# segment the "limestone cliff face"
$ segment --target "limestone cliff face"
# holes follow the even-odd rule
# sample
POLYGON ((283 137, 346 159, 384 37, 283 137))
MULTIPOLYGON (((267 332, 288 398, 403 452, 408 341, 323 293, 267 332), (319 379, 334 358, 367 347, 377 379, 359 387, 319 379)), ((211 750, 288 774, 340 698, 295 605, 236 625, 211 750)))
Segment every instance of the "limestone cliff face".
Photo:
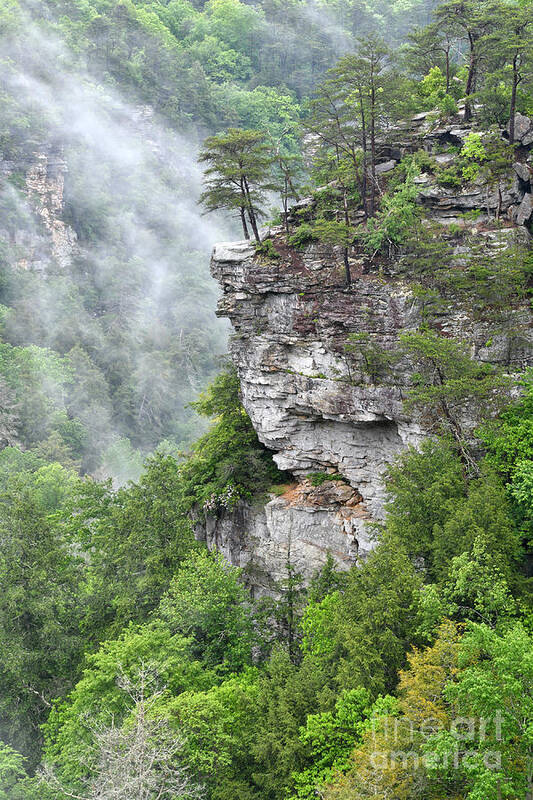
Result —
POLYGON ((218 517, 207 515, 196 527, 197 538, 205 540, 209 548, 219 550, 231 564, 243 567, 247 582, 256 596, 272 593, 287 576, 287 559, 298 573, 308 577, 323 565, 329 551, 340 566, 348 568, 356 558, 361 544, 356 538, 357 522, 365 519, 367 515, 358 492, 342 481, 329 481, 320 487, 315 487, 306 479, 287 488, 282 497, 273 496, 264 504, 260 502, 253 505, 242 502, 231 512, 224 512, 218 517))
MULTIPOLYGON (((283 495, 253 508, 244 504, 218 518, 210 517, 197 531, 211 546, 223 551, 232 563, 248 568, 250 583, 262 592, 285 575, 287 557, 307 577, 322 564, 328 549, 340 565, 348 566, 372 547, 367 522, 383 516, 384 492, 382 474, 392 458, 409 444, 417 444, 429 431, 424 419, 405 412, 404 402, 414 365, 400 362, 386 379, 375 382, 363 371, 358 353, 346 353, 349 334, 366 334, 384 350, 393 349, 400 333, 420 327, 423 306, 396 264, 375 265, 362 255, 351 258, 352 286, 346 289, 341 251, 315 242, 299 250, 287 247, 281 230, 269 232, 278 259, 257 256, 254 246, 247 242, 220 244, 213 249, 212 272, 222 289, 218 313, 229 318, 234 330, 230 353, 239 374, 244 405, 261 440, 272 452, 278 466, 294 475, 295 484, 283 495), (314 488, 309 478, 312 473, 330 473, 335 477, 314 488)), ((419 176, 419 203, 425 207, 427 216, 442 225, 469 225, 472 232, 493 241, 529 240, 527 206, 531 204, 531 165, 529 148, 523 147, 513 170, 489 190, 481 184, 454 191, 443 188, 429 175, 419 176), (465 210, 478 210, 474 223, 459 215, 465 210), (499 224, 489 224, 497 212, 499 224)), ((523 331, 520 345, 511 351, 509 333, 494 333, 490 318, 475 318, 453 303, 439 313, 438 325, 445 335, 456 336, 470 343, 472 354, 480 360, 507 363, 512 372, 530 363, 532 348, 528 308, 515 308, 516 322, 523 331)), ((412 146, 441 150, 434 143, 463 141, 470 129, 453 126, 425 131, 425 115, 414 120, 409 137, 390 148, 379 171, 385 175, 412 146)), ((300 212, 312 207, 312 199, 300 204, 300 212)))
POLYGON ((0 237, 11 244, 15 264, 20 268, 43 272, 58 269, 62 270, 70 267, 77 249, 77 237, 75 231, 63 220, 65 179, 68 170, 61 147, 44 145, 31 153, 17 159, 0 159, 0 191, 4 208, 9 210, 0 223, 0 237))

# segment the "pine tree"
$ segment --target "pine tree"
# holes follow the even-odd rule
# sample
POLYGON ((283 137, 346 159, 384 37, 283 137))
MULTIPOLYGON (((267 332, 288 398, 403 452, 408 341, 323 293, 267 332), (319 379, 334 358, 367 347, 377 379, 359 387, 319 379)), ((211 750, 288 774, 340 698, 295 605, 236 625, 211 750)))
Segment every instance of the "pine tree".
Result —
POLYGON ((250 225, 256 241, 260 242, 258 219, 264 214, 265 192, 274 188, 270 174, 273 160, 265 135, 259 131, 231 128, 223 134, 209 137, 204 141, 204 148, 200 154, 199 161, 208 165, 205 171, 206 187, 200 199, 205 206, 208 212, 221 209, 235 211, 239 214, 245 238, 250 239, 248 224, 250 225))
POLYGON ((472 117, 472 97, 475 92, 480 69, 481 61, 487 46, 487 37, 494 28, 500 21, 501 15, 501 8, 491 0, 447 0, 436 9, 436 18, 440 28, 448 34, 454 34, 460 40, 466 42, 468 50, 468 66, 465 90, 465 97, 464 120, 469 121, 472 117))
POLYGON ((513 145, 515 138, 515 119, 518 89, 524 82, 533 80, 533 3, 529 2, 523 5, 509 5, 502 20, 487 39, 488 46, 491 57, 491 67, 501 67, 497 72, 498 77, 508 82, 510 75, 509 124, 509 143, 513 145))

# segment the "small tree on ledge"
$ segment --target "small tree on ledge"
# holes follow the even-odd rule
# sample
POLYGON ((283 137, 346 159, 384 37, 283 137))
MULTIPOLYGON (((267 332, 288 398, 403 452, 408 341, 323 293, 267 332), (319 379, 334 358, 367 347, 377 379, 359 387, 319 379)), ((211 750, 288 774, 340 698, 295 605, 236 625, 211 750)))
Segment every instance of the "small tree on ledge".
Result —
POLYGON ((199 156, 199 161, 207 164, 205 171, 205 189, 200 199, 208 212, 223 209, 237 212, 240 218, 245 238, 250 239, 249 225, 256 240, 260 242, 258 219, 264 212, 265 192, 273 188, 271 173, 273 158, 266 140, 266 135, 259 131, 230 128, 225 133, 209 137, 204 141, 204 147, 199 156))

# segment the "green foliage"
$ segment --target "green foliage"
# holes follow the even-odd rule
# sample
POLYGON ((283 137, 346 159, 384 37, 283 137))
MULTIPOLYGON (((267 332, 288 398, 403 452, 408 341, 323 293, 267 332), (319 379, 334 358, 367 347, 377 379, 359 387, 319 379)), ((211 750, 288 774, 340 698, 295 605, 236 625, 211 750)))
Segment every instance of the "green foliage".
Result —
POLYGON ((444 187, 453 189, 461 187, 463 180, 463 173, 460 166, 457 162, 451 162, 453 164, 442 167, 436 169, 436 177, 439 184, 444 187))
POLYGON ((449 581, 444 590, 450 604, 447 614, 453 613, 463 618, 471 617, 475 621, 482 620, 494 626, 503 619, 505 621, 516 612, 516 605, 510 591, 505 571, 509 577, 509 570, 505 570, 505 563, 501 561, 500 555, 487 535, 481 532, 480 525, 480 533, 472 543, 471 550, 453 558, 451 562, 449 581))
POLYGON ((271 239, 264 239, 262 242, 256 245, 256 253, 261 256, 268 260, 272 260, 277 261, 281 258, 280 253, 276 249, 271 239))
POLYGON ((87 658, 87 665, 82 677, 67 698, 55 704, 44 727, 47 760, 54 764, 64 782, 68 785, 75 787, 79 779, 84 777, 94 755, 92 748, 95 733, 99 727, 108 725, 114 720, 120 725, 131 710, 131 698, 125 685, 129 682, 135 683, 144 675, 146 698, 164 692, 163 697, 171 697, 193 688, 202 691, 212 685, 214 678, 192 659, 189 647, 190 641, 178 634, 174 634, 159 620, 140 626, 130 626, 117 639, 104 642, 98 651, 87 658))
POLYGON ((442 336, 431 330, 405 333, 400 336, 401 350, 416 364, 417 370, 411 374, 412 386, 408 393, 406 408, 419 408, 435 430, 452 436, 461 448, 464 459, 472 465, 472 459, 468 452, 467 435, 463 428, 464 410, 466 406, 474 420, 488 419, 500 410, 509 396, 511 380, 494 366, 473 359, 462 342, 442 336))
POLYGON ((458 107, 455 99, 451 94, 446 94, 438 101, 438 109, 442 117, 446 118, 454 116, 458 113, 458 107))
POLYGON ((0 743, 0 800, 13 800, 13 794, 16 789, 16 785, 26 774, 24 768, 24 759, 21 754, 17 752, 7 745, 0 743))
POLYGON ((309 714, 329 710, 333 704, 332 695, 328 688, 328 674, 314 658, 305 658, 300 665, 294 665, 285 649, 277 649, 271 656, 260 676, 258 700, 256 705, 257 723, 250 749, 254 759, 254 785, 259 796, 282 798, 287 795, 287 790, 292 781, 292 774, 305 766, 305 747, 298 736, 309 714))
POLYGON ((26 347, 15 347, 3 342, 0 345, 0 373, 6 386, 11 390, 17 416, 15 440, 24 442, 31 446, 43 440, 53 429, 54 412, 64 410, 67 387, 73 378, 69 363, 53 351, 33 345, 26 347))
POLYGON ((272 157, 263 132, 259 131, 230 128, 224 134, 208 137, 205 141, 198 161, 208 164, 205 170, 205 189, 200 199, 208 212, 222 209, 236 212, 240 217, 245 237, 249 238, 247 224, 250 224, 257 243, 261 244, 258 229, 258 219, 265 214, 266 191, 273 188, 271 179, 272 157))
POLYGON ((334 658, 337 650, 337 643, 335 635, 335 623, 339 606, 341 602, 341 595, 338 590, 329 593, 315 601, 310 601, 305 608, 301 621, 302 635, 302 648, 304 653, 322 657, 324 656, 334 658))
POLYGON ((349 247, 353 242, 355 234, 355 230, 350 226, 343 222, 322 218, 315 220, 312 226, 312 236, 317 239, 326 243, 345 247, 349 247))
POLYGON ((379 346, 374 338, 368 333, 356 333, 348 335, 348 341, 345 345, 345 351, 351 354, 357 358, 361 371, 371 379, 372 383, 377 383, 385 379, 389 376, 392 369, 399 359, 399 354, 393 351, 389 351, 379 346))
MULTIPOLYGON (((455 782, 460 776, 464 783, 466 796, 471 800, 494 800, 501 796, 526 796, 531 786, 530 770, 531 748, 531 720, 533 713, 533 697, 531 691, 531 679, 533 664, 533 640, 519 622, 501 634, 486 625, 472 625, 461 641, 459 655, 460 674, 444 690, 445 698, 456 705, 458 714, 488 721, 483 731, 477 726, 468 739, 469 756, 461 761, 460 774, 454 776, 455 782)), ((441 779, 450 778, 442 756, 459 750, 460 729, 437 733, 429 740, 427 750, 442 757, 433 759, 434 772, 441 779)))
POLYGON ((297 249, 303 249, 304 247, 315 239, 314 228, 308 223, 304 222, 299 224, 289 238, 288 241, 291 246, 297 249))
POLYGON ((466 138, 465 142, 461 150, 460 155, 463 162, 466 162, 462 168, 462 175, 465 180, 472 181, 476 179, 480 170, 480 164, 486 160, 487 156, 485 148, 482 142, 481 133, 470 132, 466 138))
POLYGON ((77 542, 89 556, 90 573, 87 590, 94 593, 96 602, 87 608, 85 624, 88 636, 117 635, 121 628, 132 620, 141 621, 156 607, 162 594, 168 587, 175 570, 195 545, 189 522, 178 503, 182 485, 179 466, 171 456, 155 455, 147 464, 146 470, 138 483, 114 492, 109 484, 98 484, 88 480, 79 482, 71 501, 63 515, 64 523, 73 541, 77 542))
POLYGON ((381 200, 380 207, 375 217, 370 219, 366 230, 363 235, 363 241, 366 251, 373 255, 381 251, 390 255, 404 244, 417 220, 419 212, 415 203, 418 191, 413 179, 418 171, 414 164, 407 173, 404 181, 387 192, 381 200))
POLYGON ((467 494, 467 484, 460 459, 448 442, 428 440, 422 443, 420 450, 408 449, 387 470, 387 487, 390 499, 387 505, 387 530, 399 539, 411 559, 421 559, 429 571, 430 579, 434 579, 434 542, 435 530, 441 529, 451 513, 467 494))
POLYGON ((419 93, 424 99, 427 104, 428 109, 432 109, 436 107, 438 102, 443 98, 446 93, 446 79, 441 70, 438 66, 433 66, 420 82, 418 89, 419 93))
POLYGON ((342 648, 338 669, 338 679, 344 687, 364 686, 369 689, 374 698, 380 693, 392 690, 396 683, 398 670, 403 665, 408 642, 413 642, 416 625, 417 599, 420 579, 399 542, 391 536, 384 534, 373 551, 359 569, 352 571, 347 586, 337 609, 335 637, 342 648))
POLYGON ((420 300, 423 315, 429 323, 451 302, 458 303, 476 319, 482 319, 490 324, 490 330, 499 335, 504 334, 507 340, 507 357, 509 365, 523 345, 523 337, 517 319, 520 305, 528 299, 532 260, 531 253, 521 245, 513 245, 504 237, 498 238, 489 246, 486 241, 479 242, 461 226, 456 231, 465 254, 457 258, 453 251, 454 244, 449 235, 454 232, 450 225, 444 230, 435 225, 413 230, 402 259, 403 268, 420 282, 413 286, 413 291, 420 300))
POLYGON ((522 396, 504 409, 498 419, 484 427, 481 432, 482 437, 488 448, 488 461, 508 480, 512 480, 516 469, 521 465, 533 460, 533 387, 530 374, 526 373, 522 382, 522 396))
POLYGON ((320 486, 324 483, 328 481, 332 481, 343 480, 343 476, 339 473, 313 472, 315 473, 309 473, 307 477, 311 482, 313 486, 320 486))
POLYGON ((327 595, 319 603, 311 602, 305 611, 302 624, 304 653, 335 672, 337 684, 347 689, 363 686, 375 697, 380 693, 391 690, 396 684, 396 672, 403 664, 407 642, 413 641, 416 628, 417 602, 420 580, 400 541, 387 532, 382 534, 375 548, 363 563, 350 571, 340 590, 327 595))
POLYGON ((171 714, 179 729, 186 736, 185 758, 195 775, 199 777, 212 800, 229 800, 236 795, 240 798, 254 798, 253 777, 254 761, 250 751, 250 745, 253 741, 257 720, 257 706, 259 691, 257 672, 249 670, 203 692, 184 692, 168 705, 166 710, 171 714))
POLYGON ((515 573, 521 552, 519 532, 514 522, 512 510, 507 499, 504 486, 491 469, 485 469, 479 478, 467 480, 459 452, 444 441, 424 443, 420 452, 412 451, 401 457, 398 462, 389 468, 387 484, 391 499, 387 507, 387 530, 399 540, 414 561, 421 560, 430 581, 445 581, 454 557, 469 553, 482 542, 501 573, 508 582, 515 573))
POLYGON ((520 534, 514 523, 503 485, 500 479, 490 471, 485 473, 479 478, 471 481, 469 485, 468 496, 454 508, 449 510, 449 514, 441 528, 434 528, 435 542, 433 558, 433 569, 437 575, 445 575, 453 556, 471 550, 479 536, 495 561, 502 575, 509 581, 515 572, 521 556, 521 543, 520 534))
POLYGON ((346 583, 347 575, 344 571, 339 569, 331 553, 328 551, 325 561, 322 567, 314 573, 310 581, 308 589, 306 612, 328 596, 343 588, 346 583))
POLYGON ((456 115, 458 111, 456 100, 448 91, 446 77, 439 66, 433 66, 423 78, 418 85, 417 90, 422 100, 423 108, 427 110, 437 110, 439 117, 445 118, 456 115))
POLYGON ((51 699, 67 691, 76 673, 85 645, 80 629, 84 606, 82 586, 83 562, 73 547, 70 539, 54 520, 72 491, 74 477, 56 463, 41 467, 32 473, 22 470, 9 481, 0 498, 2 508, 0 574, 2 593, 0 604, 0 635, 3 645, 0 654, 0 716, 5 737, 34 763, 39 741, 39 726, 45 719, 51 699))
POLYGON ((373 711, 370 701, 370 696, 367 690, 361 688, 342 692, 336 701, 334 710, 320 713, 308 715, 305 726, 300 729, 299 738, 305 748, 307 767, 293 775, 294 791, 291 800, 312 800, 323 785, 329 783, 335 774, 347 768, 350 762, 349 756, 355 744, 360 738, 373 711))
POLYGON ((447 188, 459 188, 466 182, 476 182, 484 183, 489 187, 497 186, 500 179, 507 180, 513 157, 513 148, 509 144, 502 140, 500 128, 490 128, 488 132, 482 133, 471 131, 467 136, 462 147, 457 156, 450 164, 437 168, 436 175, 438 183, 447 188))
POLYGON ((228 83, 214 90, 215 99, 218 107, 218 113, 226 115, 228 124, 239 124, 246 129, 267 131, 271 143, 281 143, 281 152, 295 155, 298 151, 298 124, 300 116, 300 106, 294 96, 285 90, 268 85, 247 89, 240 88, 233 83, 228 83))
POLYGON ((247 603, 246 592, 239 580, 241 571, 228 565, 220 554, 211 554, 204 550, 200 550, 181 564, 160 604, 159 613, 172 632, 191 638, 191 651, 194 657, 209 669, 216 670, 222 674, 236 672, 251 662, 254 638, 251 609, 247 603))
POLYGON ((267 489, 272 484, 283 483, 285 475, 278 470, 266 448, 260 444, 248 416, 240 403, 239 393, 240 389, 238 378, 234 370, 228 370, 217 377, 212 385, 193 406, 201 415, 215 417, 214 423, 209 431, 194 444, 190 456, 180 469, 181 489, 185 511, 200 505, 206 511, 215 513, 234 506, 240 498, 248 498, 267 489))

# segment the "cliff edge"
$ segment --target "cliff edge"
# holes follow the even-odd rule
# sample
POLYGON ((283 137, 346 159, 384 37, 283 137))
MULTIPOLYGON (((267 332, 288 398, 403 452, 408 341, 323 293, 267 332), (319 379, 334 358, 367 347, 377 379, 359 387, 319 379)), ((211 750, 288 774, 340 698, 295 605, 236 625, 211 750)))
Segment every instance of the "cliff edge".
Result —
MULTIPOLYGON (((364 368, 358 347, 347 348, 347 342, 369 340, 386 352, 393 351, 402 332, 419 330, 425 319, 425 305, 399 258, 377 260, 355 250, 350 259, 352 285, 346 288, 342 249, 311 241, 297 249, 288 245, 281 228, 269 230, 271 256, 261 254, 251 242, 223 243, 214 248, 211 269, 222 290, 217 313, 228 318, 232 325, 231 356, 240 377, 243 403, 261 442, 271 449, 277 465, 294 476, 294 482, 280 495, 253 506, 241 503, 236 510, 206 519, 198 533, 235 563, 248 569, 250 583, 261 593, 286 574, 287 558, 306 578, 323 563, 328 550, 340 565, 348 566, 372 548, 367 521, 382 518, 385 497, 382 477, 387 464, 409 444, 416 444, 432 431, 424 417, 406 409, 404 400, 412 381, 413 363, 401 358, 391 371, 378 380, 364 368)), ((515 243, 530 247, 531 159, 530 145, 517 147, 517 162, 490 191, 482 182, 453 190, 440 186, 430 170, 417 176, 418 202, 428 223, 436 224, 457 255, 464 254, 464 234, 499 249, 515 243)), ((470 313, 464 304, 451 298, 438 311, 435 324, 442 335, 466 342, 474 359, 505 365, 508 372, 519 372, 531 362, 532 348, 529 305, 523 302, 512 309, 513 319, 507 328, 495 326, 494 313, 470 313), (518 327, 522 333, 518 344, 514 335, 518 327)), ((387 150, 381 171, 385 175, 417 140, 438 162, 451 161, 446 147, 455 152, 470 130, 452 125, 424 130, 424 118, 413 121, 410 138, 387 150)), ((298 215, 312 214, 313 198, 299 204, 298 215)))

